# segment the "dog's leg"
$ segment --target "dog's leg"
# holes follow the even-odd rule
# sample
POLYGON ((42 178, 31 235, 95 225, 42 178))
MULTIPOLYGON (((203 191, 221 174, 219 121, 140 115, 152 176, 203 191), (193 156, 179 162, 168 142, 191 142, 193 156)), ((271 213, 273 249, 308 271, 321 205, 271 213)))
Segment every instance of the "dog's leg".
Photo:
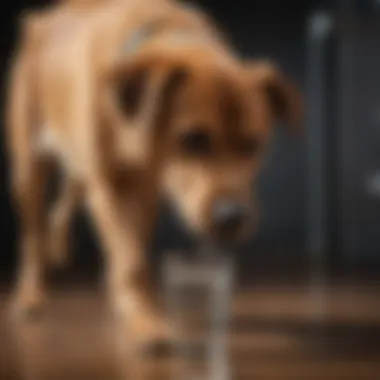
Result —
POLYGON ((138 198, 127 196, 127 201, 119 194, 107 185, 93 184, 89 190, 89 206, 92 213, 101 238, 108 255, 106 259, 106 273, 112 305, 117 314, 125 318, 132 336, 145 343, 152 343, 167 339, 170 332, 168 328, 156 307, 148 279, 148 275, 143 251, 146 245, 148 227, 145 223, 152 215, 147 202, 148 208, 140 208, 142 202, 138 202, 138 198), (144 223, 146 228, 141 228, 144 223))
POLYGON ((44 216, 44 194, 47 171, 49 166, 48 163, 36 158, 31 157, 31 160, 19 167, 14 169, 14 179, 13 187, 20 225, 20 253, 16 284, 13 297, 12 308, 13 313, 17 315, 26 315, 40 311, 45 299, 44 271, 46 260, 45 253, 45 239, 46 225, 44 216))
POLYGON ((14 200, 19 219, 20 239, 19 237, 20 253, 16 284, 11 305, 14 312, 21 313, 35 311, 40 308, 45 297, 45 292, 43 280, 45 258, 44 245, 45 224, 44 215, 44 198, 45 182, 50 162, 36 151, 36 141, 39 131, 36 104, 36 99, 33 89, 34 84, 31 70, 32 58, 27 51, 23 51, 13 64, 10 79, 7 119, 7 139, 11 165, 11 183, 14 200))
POLYGON ((57 200, 53 206, 49 216, 49 232, 48 236, 49 242, 49 253, 50 263, 54 266, 60 267, 67 263, 67 255, 69 240, 69 235, 70 223, 81 200, 82 189, 79 183, 69 175, 66 175, 64 179, 64 183, 57 200))

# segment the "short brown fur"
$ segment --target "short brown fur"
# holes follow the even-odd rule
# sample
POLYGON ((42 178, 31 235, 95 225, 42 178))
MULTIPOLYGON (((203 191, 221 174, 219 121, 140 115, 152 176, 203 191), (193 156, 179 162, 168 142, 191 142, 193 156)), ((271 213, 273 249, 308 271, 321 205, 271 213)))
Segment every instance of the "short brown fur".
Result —
MULTIPOLYGON (((263 61, 245 62, 236 55, 214 25, 202 12, 189 9, 173 1, 157 0, 76 0, 62 3, 39 13, 31 13, 22 19, 19 46, 13 63, 9 86, 8 121, 8 141, 12 170, 11 182, 21 226, 20 266, 13 301, 13 310, 19 313, 40 308, 46 294, 43 276, 49 261, 62 262, 66 256, 69 223, 76 208, 84 204, 92 218, 106 255, 106 277, 113 308, 124 318, 128 318, 129 325, 138 339, 149 340, 168 335, 167 326, 155 305, 143 254, 155 219, 158 198, 167 195, 191 229, 200 234, 217 238, 210 215, 214 202, 222 197, 237 199, 249 210, 250 220, 254 222, 257 214, 252 195, 251 183, 259 169, 273 123, 281 117, 294 124, 299 123, 301 107, 299 94, 293 85, 270 63, 263 61), (44 189, 50 170, 51 159, 57 162, 65 174, 60 196, 46 219, 44 212, 44 189), (155 20, 159 20, 161 28, 141 44, 137 52, 123 54, 123 47, 134 31, 155 20), (183 136, 198 130, 209 138, 207 152, 190 153, 184 150, 183 136), (132 89, 139 102, 128 93, 132 89)), ((247 222, 238 234, 242 236, 253 227, 247 222)))

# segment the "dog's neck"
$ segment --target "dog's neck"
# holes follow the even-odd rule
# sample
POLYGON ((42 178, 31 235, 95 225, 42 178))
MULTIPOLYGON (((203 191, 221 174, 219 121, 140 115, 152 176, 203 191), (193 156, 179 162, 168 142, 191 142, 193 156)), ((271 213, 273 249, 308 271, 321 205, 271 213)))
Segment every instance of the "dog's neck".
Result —
POLYGON ((198 48, 203 47, 204 50, 210 52, 210 49, 215 52, 215 61, 217 65, 224 66, 230 66, 234 64, 234 55, 229 54, 230 46, 226 50, 226 45, 220 40, 215 40, 215 36, 211 34, 201 32, 198 30, 184 26, 184 27, 169 25, 163 20, 158 18, 154 20, 149 21, 140 27, 134 30, 124 42, 121 49, 120 58, 129 60, 134 56, 142 51, 146 48, 162 49, 180 51, 186 51, 195 47, 198 48))
POLYGON ((136 28, 124 41, 121 50, 121 56, 126 57, 132 56, 144 49, 144 47, 154 40, 162 42, 164 39, 164 45, 168 47, 170 46, 174 48, 182 48, 186 49, 189 45, 202 45, 206 44, 212 40, 212 46, 217 46, 220 44, 215 44, 216 40, 215 39, 216 35, 202 32, 189 26, 184 26, 174 25, 163 18, 157 17, 136 28))
MULTIPOLYGON (((138 51, 143 47, 145 43, 154 38, 165 33, 166 37, 168 36, 176 42, 186 43, 186 41, 194 39, 196 33, 183 26, 174 28, 169 26, 168 25, 164 17, 156 16, 153 20, 149 20, 143 25, 134 30, 124 44, 122 54, 130 55, 138 51)), ((191 4, 182 3, 180 7, 191 13, 198 13, 199 11, 197 7, 191 4)))
POLYGON ((138 52, 142 48, 144 44, 159 33, 163 31, 165 26, 161 20, 155 20, 149 22, 133 31, 131 36, 124 42, 121 54, 124 56, 129 56, 134 54, 138 52))

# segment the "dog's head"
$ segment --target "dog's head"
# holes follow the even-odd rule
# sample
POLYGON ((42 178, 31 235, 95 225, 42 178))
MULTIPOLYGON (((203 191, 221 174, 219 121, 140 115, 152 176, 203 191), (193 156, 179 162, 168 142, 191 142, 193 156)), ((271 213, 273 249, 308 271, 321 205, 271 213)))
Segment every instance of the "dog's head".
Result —
POLYGON ((182 218, 193 231, 220 240, 237 240, 253 229, 257 221, 258 211, 255 199, 254 181, 262 162, 273 125, 276 121, 284 121, 296 127, 300 120, 300 95, 291 82, 272 64, 260 61, 242 65, 238 63, 222 65, 207 59, 154 59, 150 58, 136 61, 119 74, 117 83, 119 105, 127 118, 142 121, 125 127, 149 131, 150 143, 144 144, 148 152, 156 151, 155 161, 160 164, 160 181, 165 192, 182 218))

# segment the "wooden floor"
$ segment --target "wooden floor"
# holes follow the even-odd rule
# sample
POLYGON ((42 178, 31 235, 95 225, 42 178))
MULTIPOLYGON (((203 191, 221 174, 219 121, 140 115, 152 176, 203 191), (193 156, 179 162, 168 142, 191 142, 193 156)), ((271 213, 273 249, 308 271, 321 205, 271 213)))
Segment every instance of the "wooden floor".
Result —
MULTIPOLYGON (((371 380, 380 380, 380 286, 341 283, 330 286, 323 291, 318 287, 313 289, 306 286, 274 285, 257 285, 238 291, 233 305, 234 317, 232 321, 230 345, 233 379, 336 380, 340 379, 371 380)), ((173 358, 150 358, 132 357, 124 351, 127 339, 108 318, 103 301, 97 292, 83 289, 55 293, 44 318, 32 323, 10 323, 5 314, 5 295, 0 301, 0 380, 73 380, 169 379, 181 380, 177 375, 171 375, 177 359, 173 358)))

